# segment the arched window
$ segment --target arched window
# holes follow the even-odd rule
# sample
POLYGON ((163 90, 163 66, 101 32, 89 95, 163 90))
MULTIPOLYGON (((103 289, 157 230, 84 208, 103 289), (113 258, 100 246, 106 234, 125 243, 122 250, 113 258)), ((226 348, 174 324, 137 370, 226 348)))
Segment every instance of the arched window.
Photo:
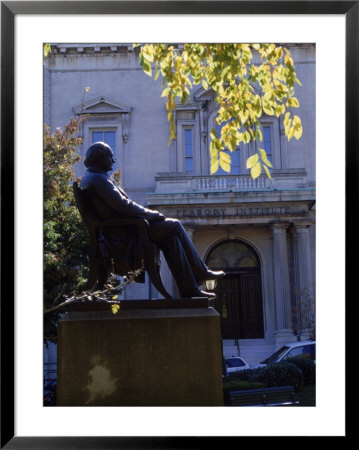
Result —
POLYGON ((221 269, 226 272, 226 276, 217 281, 216 291, 215 307, 221 316, 221 321, 222 337, 225 339, 255 339, 264 337, 263 312, 260 267, 260 261, 254 249, 242 241, 238 240, 228 240, 218 244, 210 251, 206 260, 206 264, 212 269, 221 269))
POLYGON ((217 245, 217 246, 212 249, 207 258, 207 265, 211 268, 231 269, 240 268, 259 268, 259 261, 252 249, 241 241, 235 240, 229 240, 217 245))

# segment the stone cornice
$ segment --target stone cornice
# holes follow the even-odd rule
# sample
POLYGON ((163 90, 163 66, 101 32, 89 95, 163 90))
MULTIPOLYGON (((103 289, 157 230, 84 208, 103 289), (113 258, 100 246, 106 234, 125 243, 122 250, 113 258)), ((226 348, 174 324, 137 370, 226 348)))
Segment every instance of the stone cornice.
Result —
POLYGON ((239 191, 225 192, 221 191, 201 192, 191 192, 151 193, 147 194, 147 202, 151 205, 187 205, 216 204, 224 204, 239 205, 262 203, 269 204, 294 203, 307 205, 307 212, 315 199, 315 189, 303 189, 301 190, 291 190, 275 191, 271 190, 261 191, 239 191))
MULTIPOLYGON (((54 56, 79 55, 120 54, 135 53, 139 53, 140 49, 139 47, 135 48, 132 43, 51 43, 51 55, 54 56)), ((297 48, 309 48, 314 45, 311 43, 283 43, 282 45, 290 49, 297 48)), ((173 43, 173 45, 179 49, 182 49, 182 44, 177 44, 173 43)), ((205 93, 199 90, 198 95, 201 96, 205 93)))
POLYGON ((82 43, 76 44, 60 43, 51 44, 51 55, 76 55, 74 54, 82 55, 113 54, 124 54, 137 52, 135 48, 134 50, 133 44, 125 43, 82 43))
POLYGON ((82 104, 77 105, 73 107, 74 113, 78 115, 85 114, 129 114, 132 110, 132 106, 131 106, 124 102, 119 100, 115 100, 105 96, 101 96, 90 100, 82 104))

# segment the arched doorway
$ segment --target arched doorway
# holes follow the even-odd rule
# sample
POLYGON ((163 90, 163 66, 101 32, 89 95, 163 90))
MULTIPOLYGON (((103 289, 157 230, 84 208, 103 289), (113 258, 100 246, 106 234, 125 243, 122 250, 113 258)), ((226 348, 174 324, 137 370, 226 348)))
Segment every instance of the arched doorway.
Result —
POLYGON ((260 262, 256 253, 252 247, 240 240, 228 240, 215 246, 209 253, 206 259, 206 263, 209 268, 213 269, 226 271, 227 275, 218 281, 216 291, 215 309, 221 314, 222 334, 222 338, 227 339, 252 339, 264 337, 262 292, 261 283, 260 262))

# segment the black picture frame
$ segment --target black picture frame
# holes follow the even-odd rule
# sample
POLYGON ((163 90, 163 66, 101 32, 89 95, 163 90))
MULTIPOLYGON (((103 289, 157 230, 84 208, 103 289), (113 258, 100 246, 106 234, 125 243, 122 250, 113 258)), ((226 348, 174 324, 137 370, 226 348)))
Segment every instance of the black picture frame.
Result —
MULTIPOLYGON (((355 247, 357 232, 354 228, 355 222, 350 215, 352 205, 356 205, 358 189, 358 149, 359 67, 359 1, 196 1, 30 1, 1 1, 1 245, 1 438, 0 447, 8 449, 72 449, 191 448, 213 447, 231 445, 229 441, 234 438, 218 437, 92 437, 27 437, 14 435, 15 410, 14 401, 14 280, 14 193, 14 94, 14 50, 15 16, 19 14, 179 14, 260 14, 333 14, 345 15, 346 25, 346 163, 346 211, 345 230, 346 236, 350 236, 350 244, 346 246, 346 267, 350 267, 351 253, 355 247)), ((346 293, 353 292, 354 281, 346 270, 346 293)), ((345 438, 350 437, 348 427, 345 438)))

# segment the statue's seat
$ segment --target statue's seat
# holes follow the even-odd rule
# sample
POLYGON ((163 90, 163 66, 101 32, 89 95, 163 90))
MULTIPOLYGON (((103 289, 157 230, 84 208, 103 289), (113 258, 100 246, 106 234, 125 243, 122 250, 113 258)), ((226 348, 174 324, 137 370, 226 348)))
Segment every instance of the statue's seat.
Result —
MULTIPOLYGON (((165 288, 161 279, 160 272, 160 256, 158 247, 150 240, 147 233, 148 223, 145 219, 132 218, 122 219, 98 220, 91 211, 86 200, 86 193, 80 189, 77 182, 73 182, 73 191, 77 207, 89 233, 90 244, 89 249, 89 257, 90 271, 88 280, 86 290, 101 290, 104 286, 110 274, 108 263, 108 257, 104 258, 104 246, 103 229, 107 227, 128 228, 129 225, 135 228, 139 243, 141 243, 143 255, 143 268, 148 274, 151 281, 154 286, 164 298, 172 298, 165 288)), ((130 263, 135 258, 127 258, 125 267, 130 267, 130 263)), ((115 272, 119 275, 124 276, 129 274, 115 272)), ((131 267, 129 268, 135 271, 138 267, 131 267)), ((127 257, 129 253, 126 248, 125 255, 127 257)), ((114 268, 118 267, 115 261, 114 268)), ((127 244, 130 246, 130 239, 127 244)))

